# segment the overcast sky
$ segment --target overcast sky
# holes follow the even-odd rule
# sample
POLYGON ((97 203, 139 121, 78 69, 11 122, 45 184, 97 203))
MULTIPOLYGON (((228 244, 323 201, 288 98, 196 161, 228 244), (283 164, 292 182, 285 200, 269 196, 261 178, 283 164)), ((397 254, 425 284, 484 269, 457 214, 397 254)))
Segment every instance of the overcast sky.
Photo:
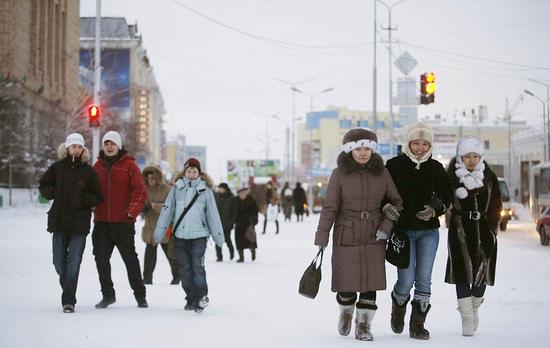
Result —
MULTIPOLYGON (((219 180, 227 159, 262 157, 265 119, 254 113, 269 114, 279 112, 287 120, 291 120, 292 100, 290 87, 272 78, 296 82, 314 78, 298 87, 311 95, 332 86, 335 90, 315 98, 315 110, 332 105, 364 110, 372 110, 373 20, 373 0, 111 0, 102 2, 102 16, 124 16, 130 25, 137 23, 165 101, 168 134, 184 133, 191 145, 208 145, 208 169, 219 180)), ((523 90, 528 89, 546 100, 546 88, 529 81, 529 77, 550 83, 550 0, 407 0, 392 8, 392 24, 399 29, 393 32, 395 57, 406 51, 420 63, 409 75, 415 77, 427 71, 435 72, 437 80, 436 104, 420 107, 420 114, 452 114, 454 110, 472 109, 484 103, 492 116, 502 115, 506 97, 512 105, 523 90)), ((388 111, 388 50, 380 42, 377 46, 378 78, 378 111, 388 111)), ((514 118, 527 120, 534 125, 539 125, 542 106, 536 99, 526 96, 515 110, 514 118)), ((282 159, 284 144, 284 124, 271 118, 272 156, 282 159)), ((81 16, 95 16, 95 0, 81 0, 81 16)), ((309 109, 309 99, 297 94, 296 106, 298 117, 309 109)), ((387 9, 378 5, 378 26, 388 24, 387 9)), ((377 38, 385 41, 388 32, 379 30, 377 38)), ((394 77, 404 76, 394 68, 394 77)), ((390 6, 397 1, 386 1, 390 6)))

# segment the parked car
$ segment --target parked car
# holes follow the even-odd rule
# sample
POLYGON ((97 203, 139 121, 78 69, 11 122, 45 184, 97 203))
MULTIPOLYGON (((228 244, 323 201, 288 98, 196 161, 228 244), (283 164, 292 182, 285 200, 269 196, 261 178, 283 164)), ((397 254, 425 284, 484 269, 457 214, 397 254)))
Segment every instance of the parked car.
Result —
POLYGON ((504 178, 499 177, 498 179, 501 196, 503 207, 500 213, 500 219, 499 226, 501 231, 506 231, 508 221, 514 216, 514 212, 511 203, 510 195, 506 181, 504 178))
POLYGON ((540 241, 541 245, 545 246, 549 245, 550 241, 550 207, 546 207, 541 213, 537 222, 537 227, 536 227, 540 237, 540 241))

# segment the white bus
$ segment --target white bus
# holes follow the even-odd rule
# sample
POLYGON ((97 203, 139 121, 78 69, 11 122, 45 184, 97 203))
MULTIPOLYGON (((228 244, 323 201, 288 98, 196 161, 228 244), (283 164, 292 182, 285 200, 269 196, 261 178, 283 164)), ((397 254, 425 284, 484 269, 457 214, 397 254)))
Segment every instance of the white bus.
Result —
POLYGON ((542 245, 548 245, 550 241, 550 162, 545 162, 532 167, 530 173, 530 188, 529 205, 531 214, 536 223, 536 228, 540 236, 540 241, 542 245))

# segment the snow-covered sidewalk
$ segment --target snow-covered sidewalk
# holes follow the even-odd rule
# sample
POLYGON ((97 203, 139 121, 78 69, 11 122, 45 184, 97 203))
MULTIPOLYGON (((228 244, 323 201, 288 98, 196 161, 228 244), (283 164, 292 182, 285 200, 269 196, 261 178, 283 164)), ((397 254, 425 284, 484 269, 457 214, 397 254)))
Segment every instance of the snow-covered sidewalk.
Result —
MULTIPOLYGON (((118 302, 104 310, 95 309, 94 304, 101 298, 90 238, 86 248, 78 285, 76 314, 62 314, 60 302, 61 293, 51 258, 51 235, 45 231, 47 207, 28 206, 0 209, 0 275, 2 282, 0 297, 0 347, 164 347, 356 347, 362 345, 393 347, 550 347, 550 297, 547 292, 550 281, 550 248, 540 246, 533 223, 512 221, 507 232, 499 234, 496 286, 488 287, 485 305, 480 308, 481 324, 476 336, 467 338, 461 336, 459 315, 456 306, 454 287, 443 282, 447 254, 446 245, 446 230, 442 229, 433 279, 432 309, 428 315, 427 326, 431 333, 430 341, 419 342, 409 338, 406 326, 404 335, 392 334, 389 324, 391 304, 388 290, 378 293, 378 311, 373 324, 374 342, 358 342, 352 334, 348 337, 339 337, 336 326, 338 311, 334 296, 330 289, 330 255, 326 255, 320 292, 316 300, 307 299, 297 294, 298 279, 316 252, 312 242, 318 216, 311 216, 303 223, 282 223, 280 235, 275 235, 271 224, 266 235, 259 234, 258 258, 252 264, 249 253, 245 253, 246 261, 243 265, 227 260, 227 249, 223 248, 226 261, 217 264, 213 245, 209 243, 206 259, 211 305, 201 314, 184 311, 184 293, 180 286, 169 286, 170 272, 163 254, 160 249, 153 284, 147 287, 148 309, 137 309, 127 278, 123 262, 116 251, 112 256, 112 270, 118 302)), ((136 236, 139 258, 142 263, 144 246, 140 237, 141 224, 138 223, 136 236)), ((392 265, 387 265, 388 288, 394 284, 396 273, 392 265)))

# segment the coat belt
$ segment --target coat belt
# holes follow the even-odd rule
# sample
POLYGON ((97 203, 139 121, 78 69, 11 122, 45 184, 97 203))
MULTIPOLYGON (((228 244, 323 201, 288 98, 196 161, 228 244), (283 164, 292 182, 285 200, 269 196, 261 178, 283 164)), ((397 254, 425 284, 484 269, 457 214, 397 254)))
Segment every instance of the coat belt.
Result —
POLYGON ((370 220, 379 216, 382 215, 381 210, 378 208, 374 208, 376 209, 372 209, 363 211, 341 211, 337 219, 344 217, 356 219, 361 220, 370 220))
POLYGON ((454 214, 462 215, 460 216, 465 217, 471 220, 477 221, 481 219, 482 216, 486 215, 486 212, 482 211, 473 211, 467 210, 451 209, 454 214))

